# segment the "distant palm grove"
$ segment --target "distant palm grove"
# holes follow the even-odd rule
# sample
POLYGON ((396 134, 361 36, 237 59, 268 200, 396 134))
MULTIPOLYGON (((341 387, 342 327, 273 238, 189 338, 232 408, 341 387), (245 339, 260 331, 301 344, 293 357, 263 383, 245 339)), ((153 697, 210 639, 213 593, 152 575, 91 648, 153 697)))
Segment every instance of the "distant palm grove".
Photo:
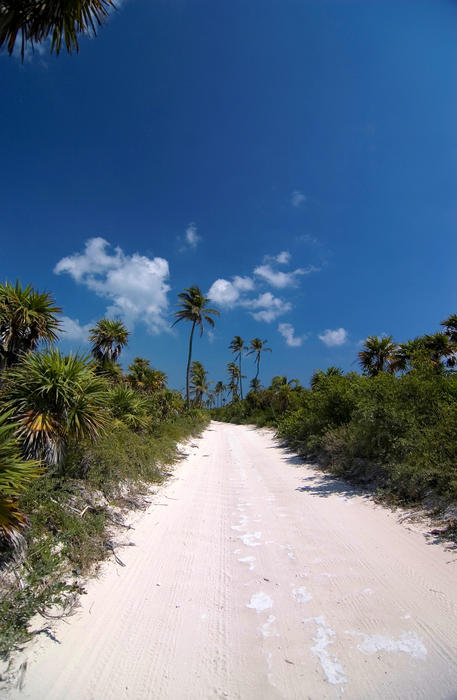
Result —
POLYGON ((198 336, 214 326, 219 315, 196 284, 179 294, 173 325, 185 320, 189 329, 187 348, 183 348, 183 377, 186 394, 167 388, 167 375, 144 358, 137 357, 124 372, 118 361, 129 341, 129 332, 121 320, 102 318, 89 330, 90 355, 64 354, 54 346, 60 335, 60 309, 49 293, 42 293, 27 285, 0 283, 0 557, 3 576, 0 580, 0 657, 27 638, 29 617, 50 605, 60 604, 78 591, 77 574, 86 572, 112 550, 110 523, 121 523, 122 508, 130 507, 146 485, 164 478, 163 467, 178 457, 176 443, 203 428, 210 419, 275 427, 278 436, 303 455, 318 460, 326 469, 356 481, 369 482, 386 496, 399 502, 418 502, 427 497, 437 508, 457 498, 457 314, 444 319, 441 331, 396 344, 391 337, 368 337, 357 356, 362 374, 333 367, 315 372, 307 388, 297 379, 276 375, 267 387, 262 384, 263 363, 272 351, 266 339, 255 337, 248 341, 237 335, 227 342, 224 373, 214 384, 200 361, 193 358, 198 336))

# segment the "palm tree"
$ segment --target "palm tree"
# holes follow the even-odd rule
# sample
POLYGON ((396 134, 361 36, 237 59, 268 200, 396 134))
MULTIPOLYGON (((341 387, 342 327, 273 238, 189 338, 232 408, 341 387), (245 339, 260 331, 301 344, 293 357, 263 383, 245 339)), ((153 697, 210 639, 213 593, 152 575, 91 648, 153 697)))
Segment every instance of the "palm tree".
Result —
POLYGON ((457 314, 453 314, 443 321, 442 321, 440 325, 444 326, 446 335, 448 335, 450 339, 453 343, 457 343, 457 314))
POLYGON ((95 374, 93 366, 89 359, 79 354, 64 356, 57 350, 49 350, 42 353, 28 353, 22 361, 4 373, 6 402, 6 410, 11 410, 18 425, 17 435, 27 458, 40 459, 50 465, 61 466, 69 441, 85 439, 94 440, 107 425, 108 419, 106 408, 107 400, 106 381, 95 374))
POLYGON ((456 353, 457 347, 454 343, 450 334, 437 332, 437 333, 429 335, 425 335, 420 339, 423 343, 424 347, 430 355, 433 365, 439 365, 444 361, 447 367, 453 368, 457 362, 456 353))
POLYGON ((116 363, 121 353, 122 348, 126 346, 129 333, 122 321, 104 318, 97 322, 96 326, 89 331, 90 333, 89 339, 92 344, 91 352, 93 356, 103 367, 107 367, 111 363, 116 363))
POLYGON ((10 366, 17 362, 22 354, 36 350, 40 343, 51 344, 56 340, 60 324, 56 316, 62 310, 56 306, 51 294, 38 292, 29 285, 23 288, 18 280, 14 285, 7 282, 0 284, 0 368, 10 366))
POLYGON ((63 42, 69 54, 74 49, 79 51, 78 34, 84 34, 94 36, 98 27, 103 24, 110 10, 116 7, 114 0, 49 0, 45 2, 37 2, 37 0, 0 0, 0 48, 5 45, 11 56, 19 35, 21 43, 21 55, 23 60, 26 45, 41 42, 51 36, 51 51, 60 52, 63 42))
POLYGON ((199 361, 193 361, 191 368, 191 391, 194 396, 194 404, 201 407, 204 394, 208 392, 209 384, 207 380, 207 372, 199 361))
POLYGON ((321 381, 328 377, 342 377, 344 374, 342 369, 338 367, 334 366, 329 366, 325 372, 322 370, 318 370, 312 375, 310 383, 312 390, 316 389, 319 385, 321 381))
POLYGON ((261 383, 259 379, 257 378, 253 378, 250 382, 250 387, 254 392, 258 392, 259 391, 261 387, 261 383))
POLYGON ((153 392, 165 389, 167 384, 167 375, 163 372, 157 369, 151 367, 149 360, 143 358, 137 357, 129 367, 129 373, 127 376, 127 380, 133 388, 146 392, 153 392))
POLYGON ((221 397, 222 393, 226 390, 226 388, 222 381, 218 381, 215 386, 214 391, 214 392, 216 399, 221 397))
POLYGON ((215 322, 212 316, 220 316, 218 309, 207 307, 209 299, 204 296, 199 287, 195 285, 185 289, 182 293, 178 294, 180 310, 174 313, 176 319, 172 325, 173 326, 181 320, 192 322, 190 337, 186 375, 186 404, 188 409, 190 405, 190 396, 189 385, 193 338, 196 325, 200 326, 200 335, 203 336, 204 324, 206 322, 214 328, 215 322))
POLYGON ((396 366, 398 347, 392 340, 392 336, 388 336, 379 338, 375 336, 368 336, 365 342, 364 349, 358 353, 360 365, 365 373, 373 377, 384 371, 388 371, 392 373, 396 372, 396 366))
POLYGON ((243 399, 242 378, 242 373, 241 360, 243 349, 245 349, 244 340, 239 336, 235 335, 233 339, 230 343, 229 348, 235 356, 235 359, 238 360, 239 372, 239 380, 240 396, 241 400, 243 399))
POLYGON ((250 349, 247 353, 248 355, 255 354, 255 361, 257 369, 255 379, 258 379, 259 376, 260 366, 261 353, 266 351, 271 352, 271 348, 266 347, 267 340, 263 340, 263 341, 259 338, 255 338, 250 341, 250 349))
POLYGON ((238 393, 239 386, 240 372, 238 365, 233 361, 227 364, 227 370, 230 380, 228 384, 228 389, 232 395, 232 402, 238 401, 240 397, 238 393))
POLYGON ((135 391, 130 386, 121 385, 111 389, 108 394, 108 405, 114 418, 116 423, 124 424, 131 429, 136 431, 147 428, 152 423, 148 414, 149 405, 147 397, 135 391))
POLYGON ((133 362, 128 368, 129 372, 127 376, 127 381, 134 387, 138 389, 143 389, 147 382, 149 374, 152 369, 149 360, 140 357, 136 357, 133 362))
POLYGON ((12 413, 8 412, 0 415, 0 534, 14 544, 18 542, 20 530, 26 525, 26 517, 19 508, 16 498, 28 481, 39 476, 41 472, 38 461, 24 461, 21 456, 18 444, 15 437, 15 433, 18 426, 10 421, 12 413))

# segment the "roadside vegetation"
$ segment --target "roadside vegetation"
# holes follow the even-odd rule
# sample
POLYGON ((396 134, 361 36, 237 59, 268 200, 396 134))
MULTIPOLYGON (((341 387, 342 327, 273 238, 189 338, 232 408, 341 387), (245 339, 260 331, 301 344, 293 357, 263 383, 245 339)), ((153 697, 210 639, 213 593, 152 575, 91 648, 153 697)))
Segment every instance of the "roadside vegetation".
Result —
MULTIPOLYGON (((120 562, 115 535, 124 526, 124 515, 127 509, 146 506, 151 484, 161 482, 167 475, 167 469, 179 456, 177 444, 191 435, 198 434, 208 421, 208 413, 202 407, 202 397, 207 388, 206 372, 199 362, 193 362, 187 405, 180 392, 168 389, 166 373, 151 366, 146 358, 137 357, 124 373, 118 361, 130 335, 121 320, 101 319, 90 331, 91 355, 63 354, 54 346, 60 334, 60 309, 49 294, 17 284, 0 284, 0 658, 4 659, 31 635, 30 621, 37 612, 41 614, 39 632, 46 630, 46 618, 68 614, 82 590, 82 578, 95 570, 100 561, 111 554, 120 562)), ((212 310, 204 310, 204 297, 200 294, 203 316, 191 311, 192 331, 212 310)))
POLYGON ((457 316, 451 316, 442 323, 442 331, 398 344, 390 337, 368 337, 358 356, 361 373, 352 372, 345 374, 337 366, 315 372, 307 389, 298 380, 280 376, 274 377, 270 385, 264 388, 259 382, 259 370, 251 382, 251 389, 243 401, 240 396, 238 375, 232 362, 228 367, 228 382, 213 399, 212 417, 217 420, 275 427, 278 435, 302 455, 316 460, 333 473, 360 483, 369 483, 377 488, 379 494, 393 502, 408 504, 426 502, 442 507, 457 501, 457 373, 454 369, 457 355, 457 316))

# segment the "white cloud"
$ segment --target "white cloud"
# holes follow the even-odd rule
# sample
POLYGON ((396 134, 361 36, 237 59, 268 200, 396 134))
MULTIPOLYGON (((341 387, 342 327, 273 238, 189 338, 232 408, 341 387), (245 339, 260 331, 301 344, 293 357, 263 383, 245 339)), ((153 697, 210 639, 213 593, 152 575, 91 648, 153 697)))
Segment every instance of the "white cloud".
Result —
POLYGON ((291 203, 293 207, 297 208, 301 206, 306 200, 306 196, 300 191, 295 189, 292 193, 291 198, 291 203))
POLYGON ((259 311, 251 312, 251 314, 255 320, 269 323, 275 320, 280 316, 291 310, 292 305, 282 299, 273 296, 269 291, 260 295, 256 299, 248 300, 243 304, 248 308, 253 309, 259 309, 259 311))
POLYGON ((278 326, 278 330, 281 335, 285 338, 286 342, 289 347, 297 347, 301 346, 306 337, 305 335, 301 336, 295 336, 295 330, 292 324, 288 323, 280 323, 278 326))
POLYGON ((248 277, 234 276, 231 281, 221 278, 216 280, 211 286, 208 292, 208 297, 216 303, 222 306, 232 307, 242 302, 242 292, 251 291, 254 287, 254 283, 252 279, 248 277))
POLYGON ((111 302, 106 311, 106 315, 120 317, 132 328, 136 322, 143 322, 152 332, 158 333, 169 328, 164 315, 168 307, 167 293, 171 289, 167 283, 169 276, 168 260, 158 257, 152 259, 138 254, 127 255, 118 247, 114 249, 114 253, 110 253, 108 242, 101 238, 93 238, 87 242, 83 253, 76 253, 60 260, 54 268, 55 274, 69 273, 75 281, 84 285, 100 296, 106 298, 111 302))
POLYGON ((286 251, 281 251, 276 257, 276 262, 280 264, 287 264, 290 262, 291 256, 290 252, 286 251))
POLYGON ((247 294, 256 290, 265 283, 278 289, 296 286, 299 276, 306 275, 319 269, 309 265, 306 269, 299 268, 287 272, 277 269, 277 265, 287 265, 291 259, 291 254, 287 251, 282 251, 275 255, 266 255, 263 259, 263 263, 254 269, 254 279, 250 277, 233 276, 230 280, 220 278, 214 281, 207 294, 216 303, 226 308, 243 307, 249 311, 255 320, 271 322, 292 309, 292 304, 286 300, 276 297, 270 292, 259 294, 256 298, 247 294))
POLYGON ((61 340, 66 341, 71 341, 88 342, 89 331, 93 324, 91 323, 81 325, 78 319, 73 319, 64 315, 60 320, 61 324, 61 330, 62 334, 61 340))
POLYGON ((240 291, 250 291, 254 289, 254 281, 249 277, 234 276, 233 281, 234 286, 240 291))
POLYGON ((201 236, 198 235, 196 226, 194 223, 190 223, 186 230, 185 234, 185 238, 186 242, 191 248, 195 248, 201 239, 201 236))
POLYGON ((177 236, 177 241, 182 245, 179 249, 179 253, 183 253, 191 249, 195 249, 199 243, 203 239, 198 233, 197 227, 195 223, 191 222, 186 228, 184 236, 177 236))
POLYGON ((338 328, 340 329, 332 330, 328 329, 318 336, 321 341, 326 345, 330 347, 343 345, 347 340, 348 332, 343 328, 338 328))
POLYGON ((301 275, 308 274, 304 269, 297 269, 293 271, 286 272, 275 270, 268 263, 255 268, 254 274, 261 278, 273 287, 282 288, 289 286, 294 286, 297 282, 296 278, 301 275))

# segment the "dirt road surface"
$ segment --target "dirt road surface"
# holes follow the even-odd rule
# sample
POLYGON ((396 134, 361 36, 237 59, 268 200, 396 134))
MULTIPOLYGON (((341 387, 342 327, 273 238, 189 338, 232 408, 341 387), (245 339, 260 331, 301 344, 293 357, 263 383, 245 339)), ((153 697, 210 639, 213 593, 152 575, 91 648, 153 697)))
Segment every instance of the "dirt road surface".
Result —
POLYGON ((276 444, 271 433, 244 426, 215 423, 187 450, 189 457, 177 465, 174 478, 154 497, 154 504, 137 522, 131 537, 137 546, 119 550, 125 567, 110 562, 99 579, 90 582, 78 613, 55 631, 57 642, 45 638, 29 650, 22 690, 13 690, 9 697, 64 700, 115 699, 201 700, 205 698, 276 699, 356 698, 457 699, 457 554, 399 522, 399 515, 373 503, 371 499, 357 494, 350 486, 312 469, 276 444))

